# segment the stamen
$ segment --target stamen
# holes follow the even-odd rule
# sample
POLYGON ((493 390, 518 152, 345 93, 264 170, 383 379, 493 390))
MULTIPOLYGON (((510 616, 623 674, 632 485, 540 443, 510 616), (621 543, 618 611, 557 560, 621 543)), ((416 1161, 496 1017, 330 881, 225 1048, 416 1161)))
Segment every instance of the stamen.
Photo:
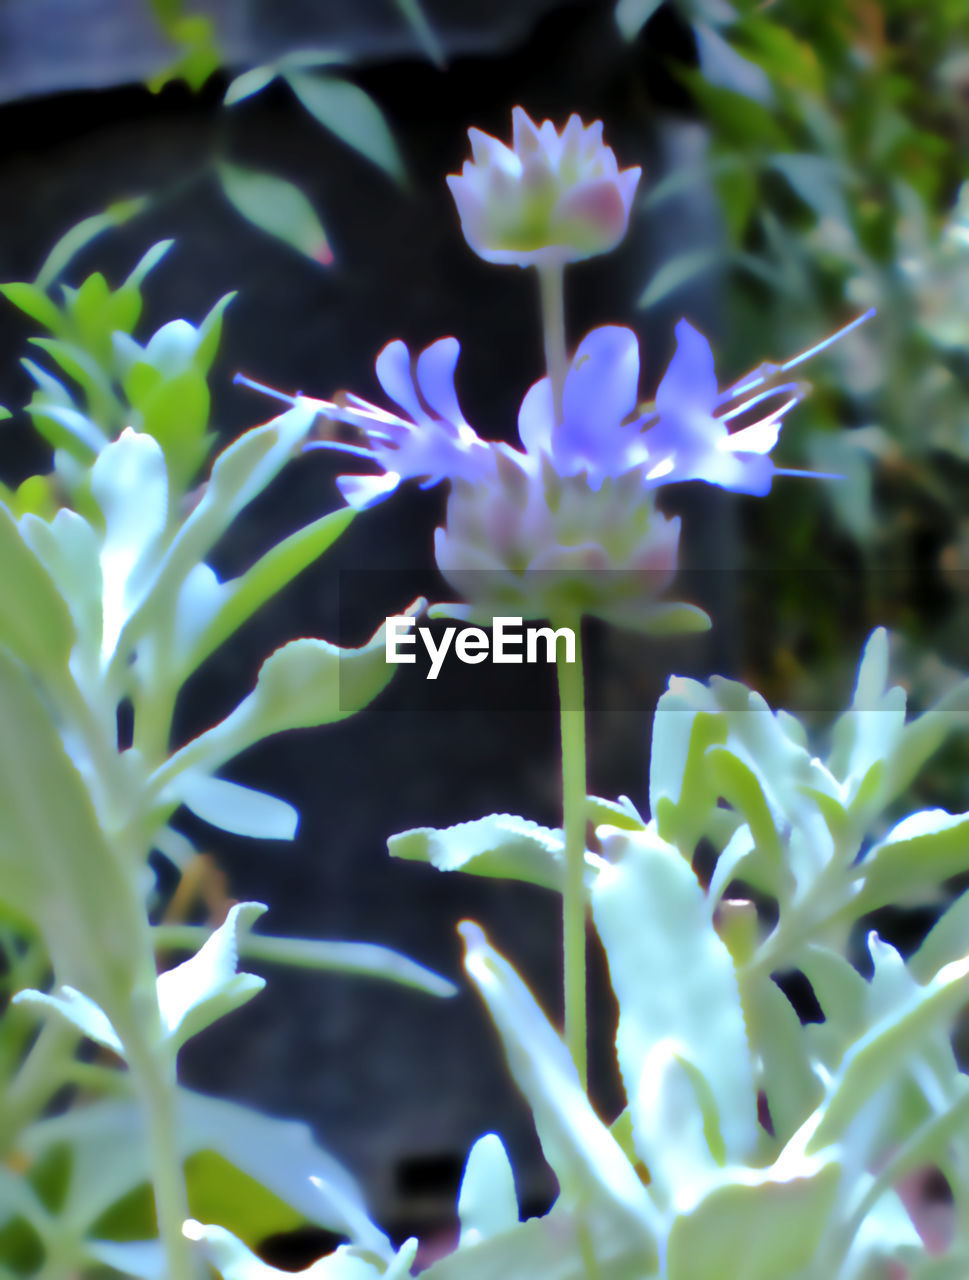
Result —
POLYGON ((780 366, 781 371, 785 372, 822 351, 848 334, 875 315, 875 308, 871 307, 864 313, 845 326, 806 351, 780 366))
POLYGON ((797 356, 782 364, 766 363, 723 392, 718 399, 719 404, 762 385, 776 373, 786 372, 821 352, 876 315, 876 309, 872 307, 837 331, 797 356))
POLYGON ((259 392, 267 396, 284 402, 294 406, 301 397, 286 394, 248 377, 240 372, 236 372, 233 379, 233 384, 241 385, 259 392))
POLYGON ((364 458, 371 461, 375 461, 373 452, 365 447, 342 443, 338 441, 317 440, 306 443, 303 447, 303 452, 314 450, 327 450, 350 454, 364 458))
MULTIPOLYGON (((759 403, 776 395, 800 390, 800 384, 796 382, 789 382, 765 390, 734 408, 718 416, 720 421, 728 421, 738 416, 759 403)), ((785 407, 784 411, 792 405, 798 403, 803 396, 803 392, 790 400, 785 407)), ((772 417, 779 411, 775 411, 772 417)))

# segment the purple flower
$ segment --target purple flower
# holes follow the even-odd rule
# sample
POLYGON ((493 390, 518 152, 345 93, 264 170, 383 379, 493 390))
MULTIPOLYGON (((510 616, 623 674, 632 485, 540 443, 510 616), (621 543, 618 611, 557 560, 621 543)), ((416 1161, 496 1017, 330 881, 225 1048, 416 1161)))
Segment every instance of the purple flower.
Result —
POLYGON ((340 403, 320 402, 322 415, 361 429, 366 445, 327 440, 308 444, 307 448, 326 448, 358 455, 376 462, 384 471, 379 475, 341 475, 336 482, 348 505, 361 510, 386 498, 406 479, 419 479, 426 488, 445 480, 465 479, 473 483, 489 473, 493 465, 491 447, 479 438, 462 414, 454 386, 454 372, 461 346, 455 338, 443 338, 425 348, 413 365, 408 347, 398 339, 382 349, 376 360, 376 374, 385 393, 408 417, 397 415, 350 393, 340 403))
POLYGON ((724 390, 719 389, 707 339, 683 319, 676 327, 677 348, 647 412, 640 412, 639 391, 640 358, 636 334, 621 326, 603 326, 590 331, 576 350, 564 380, 561 421, 556 422, 550 380, 544 377, 531 387, 521 404, 518 421, 522 452, 483 441, 464 419, 453 384, 460 343, 445 337, 426 348, 413 364, 407 346, 399 340, 386 345, 377 358, 376 373, 385 392, 406 416, 390 412, 351 394, 339 404, 320 402, 322 414, 360 429, 365 444, 350 444, 329 440, 311 446, 347 451, 379 464, 383 475, 343 475, 336 480, 348 504, 361 509, 384 499, 404 480, 415 478, 426 488, 445 480, 477 484, 495 479, 498 452, 514 457, 518 466, 537 475, 545 459, 561 478, 583 477, 594 492, 605 482, 636 472, 643 490, 696 479, 741 493, 766 495, 775 475, 814 475, 818 473, 776 467, 769 455, 777 442, 783 417, 805 395, 805 385, 782 376, 868 318, 870 311, 822 343, 782 365, 765 365, 724 390))

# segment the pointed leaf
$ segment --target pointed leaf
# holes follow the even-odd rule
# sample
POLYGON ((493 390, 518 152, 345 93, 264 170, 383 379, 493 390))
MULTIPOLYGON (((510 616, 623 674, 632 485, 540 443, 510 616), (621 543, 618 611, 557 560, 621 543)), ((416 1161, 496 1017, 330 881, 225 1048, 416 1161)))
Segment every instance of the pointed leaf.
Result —
MULTIPOLYGON (((366 706, 390 681, 397 667, 386 662, 385 623, 367 644, 359 648, 341 649, 323 640, 303 639, 290 642, 274 652, 262 665, 255 688, 226 719, 198 737, 169 760, 156 776, 164 795, 170 790, 169 774, 176 779, 189 765, 211 771, 259 740, 290 729, 314 727, 344 719, 366 706)), ((417 601, 407 612, 419 612, 425 602, 417 601)))
POLYGON ((107 658, 113 653, 124 625, 149 588, 152 572, 161 556, 161 542, 168 520, 168 475, 161 446, 150 436, 126 428, 119 439, 102 450, 91 471, 91 491, 105 518, 105 532, 100 554, 103 589, 103 624, 102 653, 107 658))
POLYGON ((179 801, 209 824, 232 834, 266 840, 294 840, 300 817, 293 806, 274 796, 195 770, 188 770, 179 775, 175 784, 162 796, 165 801, 179 801))
MULTIPOLYGON (((254 959, 305 969, 340 972, 393 981, 439 997, 451 997, 458 991, 453 983, 390 948, 366 943, 246 934, 239 939, 239 953, 254 959)), ((210 935, 203 926, 181 925, 158 925, 153 930, 156 950, 195 950, 210 935)))
POLYGON ((542 1148, 568 1204, 603 1203, 617 1211, 630 1229, 640 1233, 643 1266, 656 1249, 653 1227, 656 1216, 644 1187, 610 1131, 600 1122, 583 1090, 569 1052, 515 971, 489 944, 478 926, 466 921, 459 927, 466 945, 465 968, 479 990, 500 1033, 513 1076, 532 1109, 542 1148))
POLYGON ((185 654, 181 668, 187 673, 193 670, 266 602, 323 554, 351 523, 355 513, 350 508, 341 508, 305 526, 274 546, 242 575, 209 591, 210 609, 190 641, 186 631, 181 646, 185 654))
POLYGON ((242 903, 231 907, 224 923, 211 935, 197 953, 185 962, 159 975, 157 982, 158 1001, 164 1030, 179 1046, 219 1018, 245 1003, 265 986, 264 979, 237 971, 238 951, 237 934, 247 929, 268 908, 258 903, 242 903))
POLYGON ((0 577, 0 644, 31 668, 48 671, 65 669, 71 648, 74 630, 68 608, 41 562, 25 542, 6 506, 0 503, 0 561, 3 567, 0 577))
POLYGON ((97 1003, 117 1027, 117 1010, 127 1011, 132 995, 148 997, 147 984, 154 985, 154 968, 146 962, 138 968, 136 958, 144 954, 140 931, 144 908, 139 885, 106 842, 84 782, 65 751, 62 739, 30 676, 0 646, 0 858, 0 901, 41 928, 50 950, 56 980, 75 987, 97 1003))
POLYGON ((458 1213, 461 1225, 460 1243, 462 1247, 489 1238, 513 1227, 519 1222, 519 1209, 513 1170, 506 1151, 498 1135, 491 1133, 480 1137, 472 1148, 465 1167, 458 1202, 458 1213))
POLYGON ((368 93, 348 81, 325 73, 316 74, 287 72, 285 78, 303 105, 317 121, 396 180, 401 181, 404 175, 404 167, 397 146, 380 109, 368 93))
POLYGON ((912 813, 896 825, 885 838, 872 848, 855 870, 856 877, 863 879, 859 893, 852 903, 853 914, 860 915, 891 903, 903 903, 912 894, 935 893, 942 882, 969 869, 969 814, 952 815, 940 809, 912 813))
POLYGON ((241 215, 259 229, 279 239, 315 262, 325 266, 332 262, 333 256, 326 234, 311 203, 299 188, 285 180, 270 174, 224 163, 219 166, 219 175, 225 196, 241 215))
POLYGON ((389 837, 388 849, 392 857, 426 862, 442 871, 459 870, 488 877, 507 878, 561 891, 563 872, 563 838, 561 832, 546 828, 526 819, 506 814, 494 814, 487 817, 442 829, 418 828, 389 837))
POLYGON ((85 1036, 123 1057, 123 1047, 106 1014, 96 1003, 72 987, 63 985, 55 994, 46 994, 36 990, 25 989, 12 996, 12 1003, 33 1009, 43 1014, 55 1013, 72 1025, 85 1036))
POLYGON ((617 1053, 637 1132, 637 1150, 648 1166, 663 1156, 649 1144, 641 1145, 636 1118, 642 1073, 652 1047, 667 1041, 704 1076, 716 1099, 728 1159, 739 1160, 749 1156, 756 1144, 758 1130, 752 1069, 735 971, 729 952, 715 931, 705 895, 692 870, 676 850, 650 831, 636 834, 603 827, 599 832, 606 860, 592 893, 593 918, 607 953, 612 984, 620 1006, 617 1053))

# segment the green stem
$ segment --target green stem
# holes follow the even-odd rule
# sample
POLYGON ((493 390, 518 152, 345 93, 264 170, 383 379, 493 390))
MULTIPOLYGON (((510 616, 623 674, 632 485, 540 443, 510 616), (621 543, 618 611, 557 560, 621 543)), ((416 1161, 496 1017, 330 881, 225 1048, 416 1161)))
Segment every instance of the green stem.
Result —
POLYGON ((190 1216, 182 1160, 178 1149, 176 1105, 176 1068, 174 1054, 168 1045, 149 1046, 139 1035, 137 1043, 126 1042, 125 1047, 134 1085, 140 1097, 147 1124, 150 1165, 156 1212, 158 1233, 166 1258, 166 1280, 197 1280, 198 1273, 189 1243, 182 1233, 183 1222, 190 1216))
POLYGON ((538 267, 541 302, 545 359, 552 392, 554 420, 556 425, 561 423, 565 379, 568 367, 565 336, 564 305, 564 265, 558 264, 538 267))
POLYGON ((562 763, 563 817, 566 865, 563 892, 563 950, 565 1025, 566 1040, 584 1089, 587 1083, 586 974, 586 911, 584 881, 586 841, 586 752, 583 665, 581 641, 581 620, 576 618, 565 622, 575 633, 575 661, 569 664, 559 656, 556 663, 560 707, 562 763))

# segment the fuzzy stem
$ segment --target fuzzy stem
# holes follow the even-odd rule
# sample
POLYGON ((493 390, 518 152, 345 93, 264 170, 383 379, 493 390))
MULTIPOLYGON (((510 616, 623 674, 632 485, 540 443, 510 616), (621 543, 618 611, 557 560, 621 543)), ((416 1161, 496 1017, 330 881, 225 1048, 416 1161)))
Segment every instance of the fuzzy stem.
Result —
POLYGON ((556 426, 562 422, 564 385, 568 366, 565 335, 564 300, 564 266, 560 264, 539 266, 538 271, 539 278, 545 359, 552 392, 554 420, 556 426))
POLYGON ((584 1089, 587 1083, 586 976, 586 910, 584 884, 584 869, 586 838, 586 751, 583 666, 580 618, 568 621, 575 634, 575 662, 570 664, 557 655, 556 665, 560 708, 562 759, 563 818, 566 866, 563 893, 563 951, 565 1026, 566 1040, 584 1089))
POLYGON ((155 1202, 158 1236, 165 1252, 167 1280, 198 1280, 198 1272, 189 1243, 182 1232, 183 1223, 190 1216, 183 1168, 177 1140, 176 1091, 176 1070, 173 1050, 164 1043, 154 1046, 145 1043, 139 1035, 137 1044, 126 1043, 125 1047, 135 1087, 139 1095, 147 1124, 151 1177, 155 1202))

